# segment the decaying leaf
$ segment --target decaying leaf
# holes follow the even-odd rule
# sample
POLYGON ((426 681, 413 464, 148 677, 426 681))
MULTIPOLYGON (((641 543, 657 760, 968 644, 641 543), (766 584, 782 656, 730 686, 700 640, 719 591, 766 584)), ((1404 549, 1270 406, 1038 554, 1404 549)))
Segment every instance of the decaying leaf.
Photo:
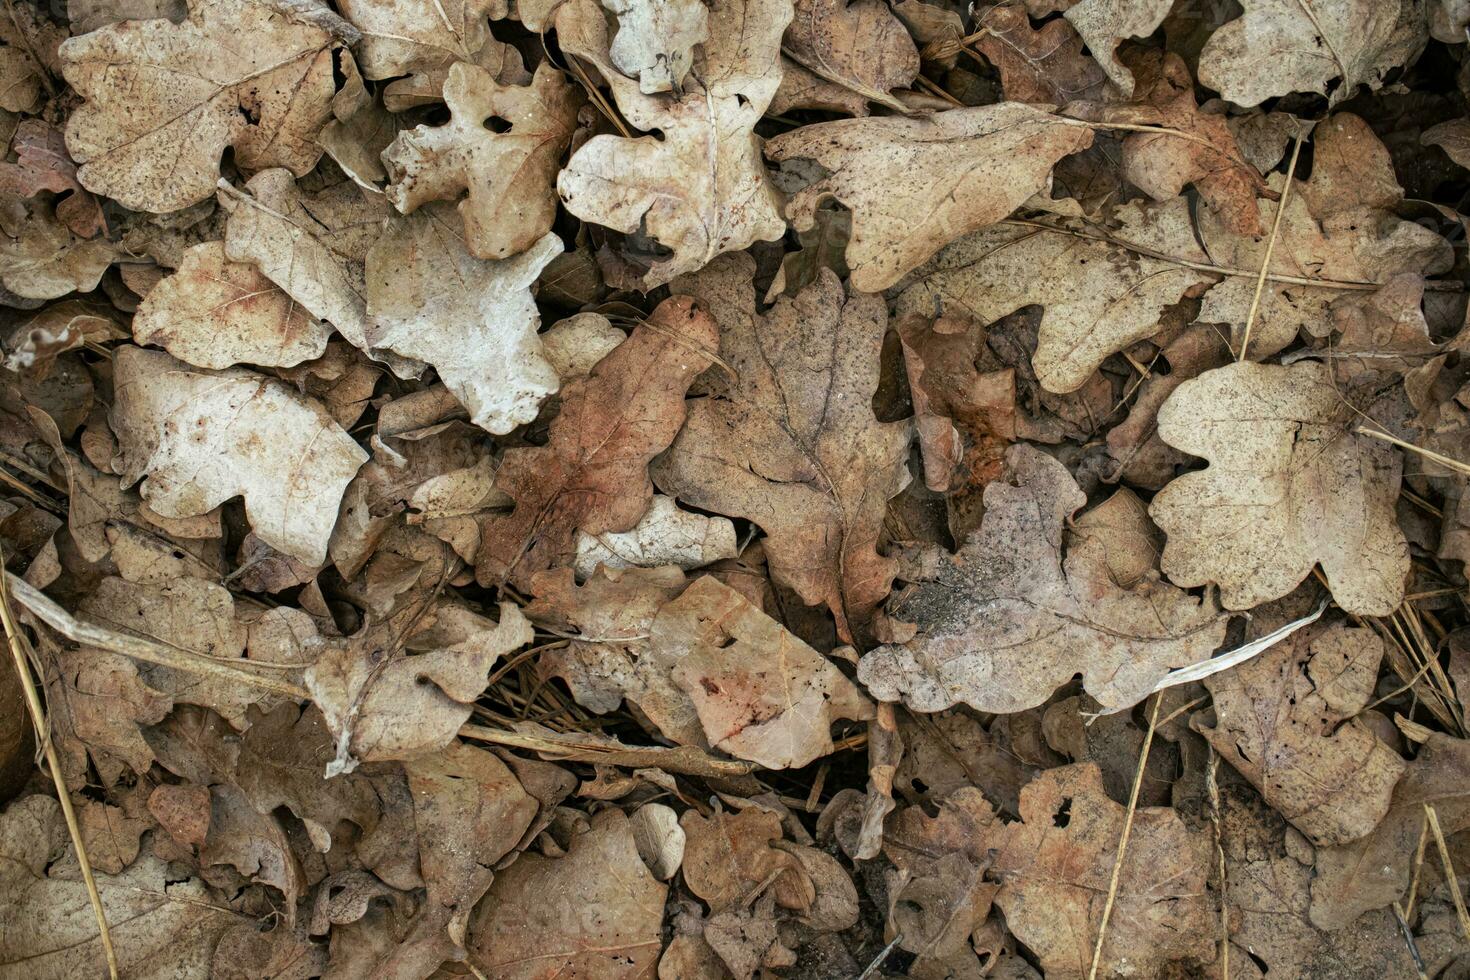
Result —
POLYGON ((737 543, 734 525, 725 518, 707 516, 679 509, 672 497, 656 493, 644 515, 629 531, 594 535, 579 531, 575 564, 578 576, 590 577, 598 566, 609 568, 675 566, 688 570, 701 567, 723 559, 737 557, 737 543))
POLYGON ((810 604, 826 604, 832 611, 845 641, 861 632, 891 583, 895 565, 875 550, 886 504, 907 483, 907 423, 878 423, 872 409, 880 349, 888 318, 881 298, 845 290, 829 270, 793 299, 783 297, 764 315, 757 313, 748 257, 717 260, 703 272, 676 282, 675 289, 690 295, 719 322, 721 359, 733 369, 734 379, 720 372, 707 379, 709 395, 691 404, 688 421, 671 448, 656 464, 653 475, 661 490, 697 507, 750 520, 762 526, 773 576, 810 604))
POLYGON ((875 102, 902 111, 903 105, 890 92, 895 89, 907 88, 918 74, 920 64, 918 51, 904 24, 887 5, 870 0, 796 0, 794 17, 783 38, 783 53, 819 78, 875 102))
POLYGON ((647 473, 648 463, 672 441, 684 418, 684 394, 693 379, 708 365, 721 344, 713 317, 685 297, 674 297, 666 301, 618 347, 598 364, 591 376, 567 386, 546 447, 512 449, 506 454, 495 484, 517 502, 511 513, 491 515, 482 522, 476 573, 480 581, 528 583, 532 575, 575 554, 575 534, 627 531, 638 523, 653 496, 647 473))
POLYGON ((151 507, 168 518, 201 516, 233 496, 242 495, 253 530, 271 547, 316 565, 323 562, 343 491, 367 456, 320 406, 279 382, 237 367, 216 373, 194 369, 163 353, 125 346, 114 355, 116 399, 113 420, 121 451, 115 465, 126 484, 144 478, 139 491, 151 507))
POLYGON ((610 61, 625 75, 639 80, 640 91, 646 95, 670 91, 681 93, 694 59, 694 47, 707 41, 709 12, 703 0, 604 0, 604 6, 618 17, 618 30, 609 48, 610 61))
POLYGON ((460 62, 450 67, 443 91, 451 116, 441 127, 420 126, 400 134, 382 154, 391 181, 385 193, 399 211, 408 214, 431 200, 454 200, 464 193, 458 209, 464 224, 464 241, 472 255, 484 259, 504 259, 534 247, 549 233, 556 213, 555 174, 574 129, 580 100, 561 72, 542 64, 529 85, 501 85, 488 70, 460 62), (492 119, 501 123, 494 130, 486 123, 492 119))
POLYGON ((335 90, 334 57, 349 57, 344 48, 358 39, 358 31, 325 8, 300 0, 192 0, 188 20, 177 25, 162 19, 112 25, 65 42, 60 51, 65 78, 86 101, 71 117, 66 128, 67 147, 80 168, 77 178, 90 190, 138 210, 168 213, 213 196, 223 150, 233 147, 237 164, 252 171, 281 166, 300 176, 313 168, 322 152, 314 138, 328 119, 335 90))
POLYGON ((1083 40, 1068 20, 1060 18, 1051 20, 1034 29, 1023 6, 997 5, 985 11, 978 22, 989 33, 973 43, 995 67, 1001 77, 1005 96, 1008 101, 1064 105, 1074 100, 1091 98, 1100 90, 1105 76, 1098 64, 1085 53, 1083 40))
POLYGON ((409 360, 432 364, 449 390, 469 412, 471 422, 500 435, 535 418, 541 402, 558 388, 558 378, 543 355, 538 335, 539 315, 529 289, 542 269, 563 250, 559 238, 548 232, 525 252, 495 262, 473 257, 450 208, 433 204, 391 222, 366 255, 367 311, 372 320, 371 345, 409 360))
POLYGON ((344 17, 361 32, 361 39, 355 50, 361 60, 363 73, 368 79, 384 79, 447 66, 453 63, 470 61, 491 39, 488 21, 506 18, 509 6, 502 0, 400 0, 387 4, 366 0, 344 0, 340 4, 344 17))
POLYGON ((1082 0, 1075 4, 1058 4, 1066 8, 1065 18, 1072 24, 1110 80, 1126 98, 1134 94, 1135 76, 1117 57, 1117 48, 1125 39, 1149 36, 1160 26, 1172 6, 1172 0, 1082 0))
POLYGON ((794 195, 785 211, 799 231, 813 227, 817 205, 832 196, 853 211, 852 236, 846 251, 853 287, 873 293, 889 287, 949 242, 1000 220, 1035 193, 1049 186, 1051 170, 1059 158, 1086 148, 1092 142, 1092 131, 1085 125, 1019 102, 953 110, 922 119, 891 117, 844 120, 808 126, 771 140, 765 151, 775 161, 803 158, 817 161, 829 174, 794 195))
POLYGON ((1212 370, 1180 386, 1159 411, 1159 435, 1171 446, 1210 460, 1209 468, 1177 478, 1155 497, 1149 512, 1168 537, 1161 566, 1171 580, 1187 587, 1217 582, 1225 608, 1244 609, 1288 594, 1319 564, 1340 608, 1361 615, 1389 615, 1402 601, 1409 564, 1408 547, 1393 514, 1403 465, 1397 449, 1354 432, 1363 417, 1320 362, 1302 362, 1289 367, 1240 363, 1212 370))
POLYGON ((1195 726, 1237 770, 1241 771, 1261 792, 1266 801, 1317 845, 1341 844, 1360 838, 1374 829, 1389 809, 1391 792, 1406 767, 1402 759, 1356 716, 1372 697, 1384 643, 1372 630, 1335 625, 1305 628, 1253 660, 1204 681, 1212 696, 1216 720, 1213 727, 1195 726))
POLYGON ((777 198, 761 162, 759 140, 752 131, 780 85, 780 38, 791 16, 791 0, 717 0, 709 5, 709 38, 698 48, 692 75, 700 81, 680 95, 643 95, 638 83, 612 65, 604 15, 597 0, 571 0, 559 8, 555 21, 563 50, 594 64, 611 86, 621 114, 639 131, 658 130, 662 137, 628 138, 599 134, 578 149, 558 178, 557 187, 563 203, 574 215, 628 234, 646 234, 672 253, 651 262, 642 282, 649 289, 701 268, 718 255, 781 237, 785 230, 777 198))
POLYGON ((889 609, 889 616, 914 620, 912 629, 896 622, 888 627, 896 635, 919 633, 907 642, 879 647, 862 658, 858 677, 880 700, 902 700, 916 710, 933 712, 963 701, 980 711, 1015 712, 1044 702, 1056 688, 1080 671, 1085 689, 1106 707, 1128 706, 1142 699, 1169 669, 1206 659, 1223 641, 1226 622, 1209 600, 1202 601, 1157 580, 1124 590, 1113 582, 1100 538, 1079 539, 1062 557, 1062 532, 1066 520, 1087 501, 1061 463, 1030 447, 1017 445, 1006 454, 1006 475, 985 489, 986 519, 953 556, 933 546, 919 556, 906 576, 915 582, 889 609))

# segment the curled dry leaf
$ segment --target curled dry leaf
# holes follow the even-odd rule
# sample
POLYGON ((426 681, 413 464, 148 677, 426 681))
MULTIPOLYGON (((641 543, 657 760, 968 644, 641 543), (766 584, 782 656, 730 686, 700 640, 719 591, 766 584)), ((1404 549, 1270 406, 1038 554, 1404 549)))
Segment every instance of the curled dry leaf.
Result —
POLYGON ((1155 497, 1149 512, 1168 537, 1161 566, 1172 581, 1190 587, 1217 582, 1226 609, 1245 609, 1288 594, 1320 564, 1337 605, 1349 613, 1386 617, 1402 602, 1409 565, 1408 547, 1394 514, 1403 466, 1398 450, 1383 442, 1353 433, 1364 417, 1353 401, 1362 398, 1339 390, 1323 363, 1303 362, 1287 367, 1243 362, 1212 370, 1180 386, 1159 411, 1158 434, 1167 444, 1210 461, 1209 468, 1176 478, 1155 497))
POLYGON ((690 809, 679 819, 686 836, 683 869, 684 880, 690 891, 706 902, 712 912, 717 913, 743 905, 757 886, 768 885, 781 907, 797 909, 807 907, 814 897, 813 882, 800 861, 791 852, 772 846, 783 839, 781 820, 777 814, 755 805, 734 814, 718 809, 709 819, 690 809))
POLYGON ((699 81, 680 96, 642 94, 638 82, 620 73, 611 61, 604 13, 596 0, 570 0, 556 11, 556 26, 562 50, 593 63, 611 86, 618 107, 630 125, 643 132, 659 131, 661 138, 597 135, 579 148, 558 177, 557 188, 565 206, 574 216, 629 234, 646 234, 672 253, 651 262, 642 282, 649 289, 701 268, 722 253, 744 249, 754 242, 776 240, 786 232, 777 197, 764 168, 754 127, 772 100, 781 79, 780 37, 791 18, 791 0, 716 0, 710 4, 708 40, 699 46, 692 75, 699 81))
POLYGON ((250 264, 229 261, 223 242, 209 242, 190 247, 177 271, 161 280, 140 303, 133 321, 133 336, 138 343, 160 345, 176 358, 203 368, 220 369, 243 363, 287 367, 322 356, 331 333, 331 326, 310 314, 250 264))
POLYGON ((667 881, 678 871, 682 863, 686 839, 685 831, 679 824, 676 812, 662 803, 647 803, 638 808, 630 818, 637 848, 641 858, 656 878, 667 881))
POLYGON ((400 134, 382 154, 389 175, 388 198, 405 215, 433 200, 453 201, 465 195, 458 208, 464 224, 464 241, 472 255, 485 259, 504 259, 534 247, 549 233, 556 214, 555 176, 562 155, 570 142, 581 100, 575 88, 550 64, 541 64, 529 85, 501 85, 488 70, 462 62, 450 67, 443 91, 451 119, 441 127, 420 126, 400 134), (489 119, 501 123, 494 130, 486 123, 489 119))
POLYGON ((853 287, 870 293, 886 289, 951 241, 1001 220, 1034 194, 1048 187, 1052 168, 1060 158, 1090 146, 1093 134, 1086 125, 1019 102, 952 110, 921 119, 890 117, 842 120, 803 127, 769 141, 765 153, 774 160, 812 159, 828 173, 793 196, 785 212, 799 231, 813 227, 819 203, 834 197, 852 210, 852 233, 846 254, 853 287))
POLYGON ((1178 198, 1162 204, 1126 204, 1115 211, 1121 226, 1110 241, 1099 241, 1092 227, 1054 222, 1051 230, 1028 224, 1010 224, 977 232, 955 241, 911 275, 897 305, 898 314, 963 314, 987 324, 1033 303, 1045 307, 1032 364, 1038 380, 1049 391, 1065 393, 1081 389, 1106 357, 1157 331, 1162 310, 1195 288, 1215 281, 1211 275, 1127 249, 1125 242, 1195 263, 1210 262, 1196 241, 1186 200, 1178 198))
POLYGON ((719 259, 703 272, 679 281, 674 289, 690 294, 719 321, 721 358, 735 376, 719 371, 706 378, 708 397, 691 402, 688 422, 653 471, 660 489, 696 507, 757 522, 767 534, 765 546, 773 577, 808 603, 828 605, 846 642, 862 631, 891 584, 895 566, 876 549, 888 501, 907 483, 908 423, 878 423, 872 407, 887 316, 882 298, 846 290, 828 269, 794 299, 781 297, 765 315, 757 313, 748 255, 719 259))
POLYGON ((838 718, 865 719, 872 715, 872 704, 832 663, 765 614, 739 592, 706 575, 662 608, 650 627, 656 659, 669 665, 671 678, 692 703, 709 744, 739 758, 751 760, 768 769, 798 768, 833 752, 829 726, 838 718))
POLYGON ((76 179, 76 166, 68 156, 62 133, 40 119, 24 119, 16 127, 11 147, 17 158, 16 163, 0 162, 0 192, 21 197, 30 197, 43 190, 70 196, 56 203, 57 218, 79 238, 93 238, 108 231, 99 200, 81 186, 76 179))
POLYGON ((1065 16, 1086 43, 1088 49, 1111 81, 1126 99, 1134 95, 1135 75, 1117 57, 1117 49, 1126 39, 1147 37, 1160 27, 1173 5, 1173 0, 1082 0, 1074 5, 1060 4, 1067 7, 1065 16))
POLYGON ((65 42, 59 51, 66 80, 87 101, 70 116, 65 137, 82 185, 138 211, 172 212, 213 196, 223 150, 233 146, 237 165, 250 171, 281 166, 300 176, 311 170, 323 152, 314 138, 329 119, 336 88, 334 58, 347 58, 346 46, 358 40, 358 31, 324 7, 301 0, 191 0, 189 19, 178 25, 162 19, 112 25, 65 42))
POLYGON ((1337 0, 1331 3, 1302 4, 1296 0, 1240 0, 1244 12, 1212 34, 1200 55, 1199 81, 1241 106, 1254 106, 1271 97, 1297 92, 1313 92, 1329 96, 1333 104, 1349 97, 1363 84, 1377 90, 1391 70, 1410 61, 1421 51, 1428 36, 1421 5, 1411 0, 1337 0))
MULTIPOLYGON (((1062 557, 1062 533, 1066 520, 1087 501, 1063 465, 1038 450, 1022 444, 1007 452, 1005 476, 985 488, 985 520, 953 556, 934 546, 921 553, 910 576, 915 582, 889 609, 889 616, 912 618, 918 635, 902 643, 879 647, 862 657, 858 677, 876 697, 930 713, 963 701, 980 711, 1012 713, 1040 704, 1078 672, 1086 690, 1108 708, 1136 704, 1168 670, 1205 659, 1223 642, 1226 622, 1213 605, 1156 580, 1125 590, 1113 581, 1101 537, 1082 538, 1062 557)), ((894 635, 913 633, 897 621, 888 625, 894 635)))
POLYGON ((320 406, 278 381, 238 368, 212 372, 192 368, 163 353, 130 346, 117 349, 114 360, 116 398, 112 419, 121 450, 114 466, 127 484, 143 478, 140 493, 153 509, 168 518, 198 517, 238 494, 244 497, 247 516, 255 533, 269 546, 314 565, 323 563, 345 486, 368 457, 320 406))
POLYGON ((579 577, 588 578, 599 565, 608 568, 675 566, 687 571, 738 555, 735 527, 728 519, 703 515, 679 509, 673 498, 660 494, 655 494, 645 514, 629 531, 594 535, 578 532, 575 567, 579 577))
POLYGON ((359 762, 389 759, 411 759, 446 747, 470 715, 472 702, 484 691, 490 670, 500 658, 530 643, 535 636, 531 626, 514 603, 502 602, 498 624, 455 605, 438 609, 431 641, 434 645, 423 653, 404 655, 391 621, 385 627, 369 628, 346 641, 328 642, 314 664, 305 673, 306 686, 336 741, 337 757, 327 768, 327 776, 352 772, 359 762))
POLYGON ((875 0, 796 0, 793 20, 784 35, 782 51, 796 63, 823 80, 895 110, 905 112, 903 104, 890 93, 893 89, 907 88, 919 73, 919 53, 907 29, 886 3, 875 0))
POLYGON ((1372 697, 1383 652, 1383 639, 1367 628, 1320 624, 1301 630, 1254 659, 1203 681, 1212 696, 1216 722, 1208 728, 1197 718, 1192 723, 1231 764, 1255 785, 1267 802, 1318 846, 1343 844, 1371 833, 1388 811, 1394 786, 1406 768, 1403 759, 1356 716, 1372 697))
POLYGON ((673 297, 663 303, 627 339, 597 365, 590 377, 570 383, 562 393, 562 409, 552 424, 547 446, 507 450, 496 480, 496 488, 509 494, 517 504, 509 513, 488 515, 481 524, 481 548, 475 572, 481 583, 512 581, 523 588, 537 571, 571 561, 578 529, 592 535, 625 531, 637 525, 653 495, 647 464, 673 440, 685 418, 684 394, 697 375, 709 365, 720 344, 715 320, 686 297, 673 297))
POLYGON ((433 365, 447 388, 468 411, 472 422, 498 435, 534 419, 543 400, 556 390, 559 383, 536 332, 541 321, 530 288, 545 265, 563 251, 560 239, 548 232, 523 253, 495 262, 473 257, 449 206, 432 205, 391 221, 366 255, 367 311, 372 321, 371 348, 433 365))
POLYGON ((84 238, 79 236, 60 219, 55 206, 38 199, 23 200, 6 196, 0 203, 0 283, 11 293, 26 299, 42 300, 57 298, 71 292, 88 292, 96 287, 109 266, 118 256, 117 247, 104 237, 84 238))
POLYGON ((694 60, 694 48, 707 40, 709 12, 703 0, 603 0, 603 6, 618 17, 618 30, 609 48, 610 59, 623 75, 639 80, 640 91, 646 95, 672 91, 680 95, 694 60))
POLYGON ((558 975, 596 980, 652 976, 662 948, 661 930, 667 886, 655 879, 640 858, 629 819, 619 810, 609 808, 592 817, 590 829, 573 837, 565 854, 556 859, 529 852, 499 874, 471 921, 470 962, 488 975, 507 980, 537 980, 558 975))
POLYGON ((37 55, 46 49, 53 50, 58 43, 66 38, 65 30, 44 18, 41 6, 23 5, 10 8, 4 18, 0 18, 0 109, 13 113, 32 112, 39 108, 41 97, 46 88, 47 66, 37 55))

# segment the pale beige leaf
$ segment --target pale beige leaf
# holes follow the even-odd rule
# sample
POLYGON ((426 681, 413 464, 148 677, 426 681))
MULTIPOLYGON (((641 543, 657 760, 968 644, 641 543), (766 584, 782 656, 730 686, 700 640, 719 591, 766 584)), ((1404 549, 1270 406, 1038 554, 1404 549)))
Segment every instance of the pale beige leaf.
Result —
POLYGON ((604 532, 594 536, 580 531, 578 535, 575 567, 579 576, 588 578, 599 565, 609 568, 674 566, 688 570, 737 556, 737 543, 734 525, 728 519, 703 515, 679 509, 674 499, 657 493, 645 514, 633 528, 625 532, 604 532))
POLYGON ((1116 50, 1122 42, 1130 38, 1148 37, 1161 25, 1173 5, 1173 0, 1083 0, 1066 10, 1065 16, 1085 42, 1093 57, 1125 98, 1132 96, 1134 85, 1133 73, 1118 60, 1116 50))
POLYGON ((377 80, 443 67, 458 61, 470 61, 491 39, 488 20, 504 19, 509 13, 508 0, 344 0, 340 5, 343 16, 361 31, 361 42, 356 48, 365 78, 377 80))
POLYGON ((1060 158, 1090 146, 1093 132, 1084 125, 1029 105, 1008 102, 990 106, 950 110, 922 119, 883 117, 844 120, 801 127, 768 142, 765 154, 778 162, 798 158, 813 159, 829 173, 795 194, 785 210, 799 232, 814 227, 818 204, 833 197, 852 210, 852 233, 846 254, 853 286, 868 293, 884 290, 951 241, 1001 220, 1036 192, 1049 188, 1051 169, 1060 158))
POLYGON ((610 46, 609 55, 613 64, 626 76, 639 79, 640 92, 648 95, 671 91, 680 93, 694 60, 694 47, 707 39, 709 12, 702 0, 603 0, 603 5, 618 18, 618 30, 610 46))
POLYGON ((471 256, 452 208, 437 204, 393 220, 366 256, 367 308, 373 323, 370 341, 372 349, 389 351, 408 360, 432 363, 445 385, 468 411, 472 422, 498 435, 534 419, 541 402, 559 388, 557 375, 544 356, 537 330, 540 320, 530 289, 543 267, 563 249, 556 235, 547 232, 530 250, 500 261, 488 261, 471 256))
POLYGON ((153 508, 168 518, 201 516, 233 496, 242 495, 253 530, 271 547, 313 564, 323 563, 343 490, 368 457, 321 407, 280 382, 240 368, 216 372, 193 369, 166 354, 124 346, 114 356, 116 402, 112 418, 121 449, 115 465, 127 484, 145 478, 139 491, 153 508))
POLYGON ((18 296, 38 300, 52 299, 74 292, 86 292, 95 288, 111 263, 118 258, 117 247, 104 237, 87 239, 78 236, 59 220, 52 205, 38 198, 23 199, 7 197, 0 205, 0 285, 18 296))
POLYGON ((905 25, 885 3, 875 0, 795 0, 795 15, 783 38, 783 52, 807 71, 831 84, 901 112, 904 106, 890 94, 891 90, 908 88, 920 70, 919 52, 905 25))
POLYGON ((1387 616, 1402 602, 1409 565, 1408 546, 1394 516, 1403 464, 1398 451, 1384 442, 1352 433, 1363 420, 1320 362, 1303 362, 1287 367, 1243 362, 1209 371, 1179 387, 1159 411, 1158 432, 1167 444, 1210 461, 1210 467, 1178 477, 1155 497, 1149 512, 1168 537, 1161 564, 1170 579, 1187 588, 1217 582, 1226 608, 1247 609, 1290 592, 1320 564, 1338 606, 1357 615, 1387 616))
POLYGON ((400 134, 382 155, 391 182, 385 193, 399 212, 408 214, 429 201, 459 199, 465 239, 471 253, 484 259, 503 259, 531 248, 549 232, 556 214, 555 175, 576 123, 581 97, 563 75, 548 64, 541 65, 529 85, 501 85, 487 70, 462 62, 449 68, 443 94, 452 116, 442 127, 420 126, 400 134), (509 127, 495 132, 485 124, 493 118, 509 127))
POLYGON ((314 139, 328 119, 336 86, 332 64, 358 36, 357 31, 326 8, 302 0, 192 0, 189 19, 178 26, 164 19, 115 24, 63 43, 60 55, 65 78, 85 101, 69 118, 65 136, 82 185, 138 211, 172 212, 204 200, 213 195, 223 150, 233 146, 237 165, 251 171, 281 166, 300 176, 311 170, 323 151, 314 139))
MULTIPOLYGON (((1087 691, 1108 708, 1137 704, 1170 669, 1204 660, 1223 642, 1227 621, 1212 604, 1160 582, 1146 582, 1127 590, 1115 584, 1101 536, 1080 537, 1062 557, 1063 525, 1087 500, 1063 465, 1031 446, 1017 445, 1006 453, 1007 474, 985 488, 985 519, 953 555, 933 545, 924 550, 905 577, 914 583, 891 604, 890 616, 913 619, 918 634, 904 642, 880 647, 863 656, 857 676, 876 697, 926 712, 940 711, 962 700, 981 712, 1012 713, 1040 704, 1078 672, 1087 691)), ((893 629, 913 632, 894 622, 893 629)))
POLYGON ((242 363, 288 367, 323 355, 332 327, 311 315, 250 264, 229 261, 222 242, 208 242, 189 248, 179 269, 159 282, 139 305, 133 321, 133 336, 138 343, 162 346, 175 357, 203 368, 225 368, 242 363))

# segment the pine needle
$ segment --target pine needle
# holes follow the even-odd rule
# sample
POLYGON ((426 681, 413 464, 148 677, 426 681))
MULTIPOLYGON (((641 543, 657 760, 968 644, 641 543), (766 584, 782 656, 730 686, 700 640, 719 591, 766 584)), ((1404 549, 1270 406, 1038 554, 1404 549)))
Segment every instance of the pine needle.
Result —
MULTIPOLYGON (((14 668, 21 684, 38 742, 41 746, 56 789, 61 809, 78 858, 78 863, 96 919, 109 977, 113 980, 119 978, 119 966, 105 912, 89 858, 47 722, 34 679, 31 674, 27 648, 28 642, 15 623, 8 584, 9 572, 0 576, 0 616, 14 663, 14 668)), ((3 548, 0 548, 0 569, 4 561, 3 548)))
POLYGON ((1287 210, 1287 206, 1294 181, 1294 176, 1302 145, 1302 134, 1299 130, 1296 135, 1292 154, 1286 172, 1286 181, 1279 201, 1277 205, 1265 254, 1244 328, 1240 351, 1237 360, 1242 361, 1246 360, 1251 333, 1272 261, 1283 217, 1287 210))
POLYGON ((1428 803, 1423 803, 1427 825, 1435 841, 1463 935, 1470 941, 1470 915, 1467 911, 1445 838, 1440 827, 1434 807, 1428 803))

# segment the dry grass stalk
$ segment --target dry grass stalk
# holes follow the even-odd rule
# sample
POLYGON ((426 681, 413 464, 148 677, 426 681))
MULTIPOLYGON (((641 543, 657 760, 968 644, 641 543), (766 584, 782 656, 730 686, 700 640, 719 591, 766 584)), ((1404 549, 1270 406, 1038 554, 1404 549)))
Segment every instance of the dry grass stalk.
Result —
POLYGON ((1294 176, 1302 145, 1302 133, 1298 131, 1295 138, 1292 154, 1286 172, 1286 181, 1276 211, 1262 264, 1244 328, 1240 349, 1237 360, 1242 361, 1246 360, 1251 333, 1259 308, 1260 301, 1271 266, 1282 220, 1286 210, 1293 184, 1294 176))

